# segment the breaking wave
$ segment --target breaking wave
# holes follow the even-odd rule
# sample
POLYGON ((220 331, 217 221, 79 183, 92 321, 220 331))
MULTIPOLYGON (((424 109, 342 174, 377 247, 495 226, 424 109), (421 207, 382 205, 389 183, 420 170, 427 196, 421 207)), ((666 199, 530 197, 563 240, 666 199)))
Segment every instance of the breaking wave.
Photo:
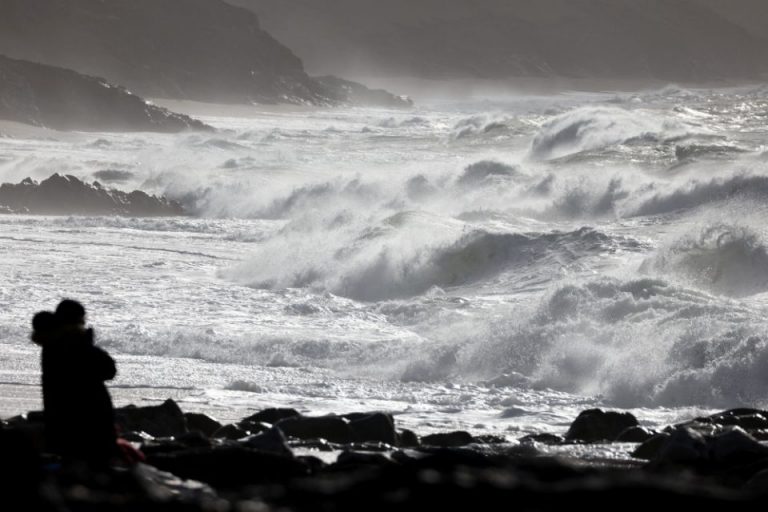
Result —
POLYGON ((307 287, 362 301, 377 301, 416 296, 436 287, 442 289, 478 284, 493 285, 493 278, 513 268, 520 272, 524 266, 544 268, 549 261, 554 276, 560 268, 587 255, 612 250, 613 241, 601 232, 586 228, 566 233, 495 233, 482 230, 467 230, 459 223, 442 227, 442 234, 435 236, 439 224, 430 225, 434 221, 420 214, 399 214, 383 221, 378 228, 366 230, 355 235, 327 232, 310 234, 305 231, 299 236, 304 239, 287 241, 285 233, 264 245, 254 256, 252 261, 224 272, 225 277, 259 288, 275 289, 307 287), (293 251, 287 253, 287 248, 299 246, 312 253, 306 259, 297 259, 293 251), (324 239, 324 248, 318 251, 316 236, 324 239), (429 239, 423 236, 431 232, 429 239), (335 243, 330 243, 336 235, 335 243))
POLYGON ((530 152, 531 157, 540 161, 615 145, 643 141, 653 143, 681 137, 687 134, 686 127, 677 121, 659 118, 643 112, 607 107, 583 107, 563 114, 544 124, 533 141, 530 152))
POLYGON ((760 235, 745 227, 720 224, 706 227, 694 236, 684 236, 676 241, 643 264, 642 270, 650 273, 673 274, 695 286, 720 294, 736 297, 743 297, 768 291, 768 248, 760 235))
POLYGON ((527 312, 517 310, 515 317, 486 326, 473 336, 486 336, 486 343, 461 345, 452 371, 488 375, 515 372, 527 376, 532 386, 599 396, 618 406, 676 406, 696 404, 717 407, 760 403, 768 393, 768 323, 765 312, 736 302, 725 302, 710 295, 655 279, 622 280, 610 278, 602 278, 583 283, 560 286, 527 312))

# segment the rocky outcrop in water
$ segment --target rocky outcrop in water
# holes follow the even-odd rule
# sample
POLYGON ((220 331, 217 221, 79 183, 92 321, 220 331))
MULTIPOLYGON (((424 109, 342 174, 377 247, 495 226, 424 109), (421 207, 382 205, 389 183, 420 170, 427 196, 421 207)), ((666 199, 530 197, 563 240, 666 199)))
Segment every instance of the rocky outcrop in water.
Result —
MULTIPOLYGON (((12 57, 68 68, 83 73, 101 76, 146 97, 171 98, 222 103, 287 103, 321 105, 356 102, 361 93, 357 84, 352 90, 308 76, 300 59, 263 29, 254 13, 217 0, 0 0, 0 52, 12 57)), ((390 103, 396 97, 384 95, 382 99, 390 103)))
POLYGON ((136 216, 171 216, 184 215, 184 211, 180 204, 162 197, 157 197, 138 190, 128 192, 105 188, 99 183, 88 184, 73 176, 55 174, 39 183, 29 178, 17 184, 3 183, 0 187, 0 213, 19 213, 53 215, 113 215, 136 216))
POLYGON ((152 105, 123 88, 111 84, 100 78, 82 75, 73 71, 0 56, 0 118, 13 121, 60 130, 178 132, 184 130, 210 130, 208 126, 189 117, 152 105))

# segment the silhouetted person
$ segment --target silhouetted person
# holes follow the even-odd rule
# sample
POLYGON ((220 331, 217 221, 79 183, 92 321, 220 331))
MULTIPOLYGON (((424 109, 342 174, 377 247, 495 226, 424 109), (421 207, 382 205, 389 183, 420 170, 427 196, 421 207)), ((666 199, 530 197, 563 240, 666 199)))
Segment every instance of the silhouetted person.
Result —
POLYGON ((45 425, 48 450, 68 460, 83 461, 95 466, 104 467, 117 452, 113 405, 104 381, 114 378, 116 371, 114 360, 103 350, 94 345, 93 330, 85 328, 85 310, 81 304, 70 300, 60 302, 55 313, 45 312, 38 313, 33 320, 33 340, 42 346, 42 381, 45 425))

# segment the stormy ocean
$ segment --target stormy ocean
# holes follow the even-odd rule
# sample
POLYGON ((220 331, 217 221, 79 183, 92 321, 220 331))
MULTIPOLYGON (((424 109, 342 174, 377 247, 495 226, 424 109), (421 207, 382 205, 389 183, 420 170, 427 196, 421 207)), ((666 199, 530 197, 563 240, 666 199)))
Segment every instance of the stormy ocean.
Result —
POLYGON ((517 438, 525 432, 563 432, 580 410, 597 405, 631 410, 651 426, 664 425, 718 408, 765 405, 768 400, 768 148, 768 88, 703 90, 672 87, 636 93, 582 93, 425 103, 412 110, 286 108, 255 110, 236 116, 197 116, 217 132, 175 134, 51 132, 0 127, 0 178, 7 183, 59 173, 125 190, 139 189, 178 200, 191 216, 159 218, 0 215, 0 306, 1 415, 39 408, 39 348, 29 342, 31 314, 69 296, 85 303, 99 343, 117 357, 120 375, 110 386, 118 406, 174 397, 185 410, 205 411, 226 421, 269 406, 289 406, 308 413, 384 410, 394 413, 399 424, 425 432, 452 429, 517 438))

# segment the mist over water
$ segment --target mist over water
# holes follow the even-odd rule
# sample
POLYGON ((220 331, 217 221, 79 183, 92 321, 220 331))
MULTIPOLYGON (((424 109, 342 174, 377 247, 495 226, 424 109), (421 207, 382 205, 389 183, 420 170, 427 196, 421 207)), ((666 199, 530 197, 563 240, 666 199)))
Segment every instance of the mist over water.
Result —
POLYGON ((768 249, 767 240, 768 154, 758 141, 765 140, 768 96, 765 90, 688 90, 672 87, 645 93, 513 98, 495 103, 434 104, 411 112, 374 110, 267 112, 248 118, 205 117, 217 134, 145 135, 76 135, 55 139, 0 138, 0 175, 4 182, 67 173, 127 189, 136 187, 180 200, 194 215, 177 219, 0 217, 3 257, 14 260, 15 273, 0 290, 0 299, 10 310, 2 330, 21 340, 27 314, 67 292, 89 303, 102 340, 115 350, 135 354, 190 357, 223 363, 330 369, 339 375, 409 382, 480 382, 506 375, 520 388, 594 396, 621 407, 762 404, 768 397, 768 249))

